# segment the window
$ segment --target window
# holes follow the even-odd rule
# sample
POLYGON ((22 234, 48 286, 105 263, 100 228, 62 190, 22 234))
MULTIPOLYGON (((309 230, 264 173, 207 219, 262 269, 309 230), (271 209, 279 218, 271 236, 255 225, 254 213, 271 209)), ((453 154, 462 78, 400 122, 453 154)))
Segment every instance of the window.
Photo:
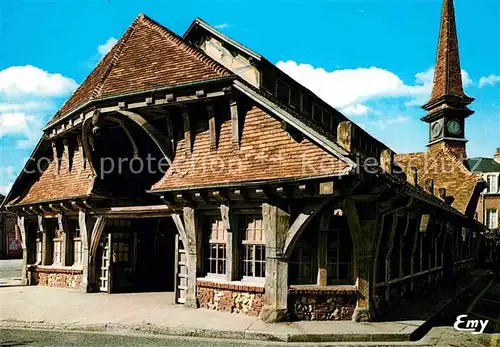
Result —
POLYGON ((62 244, 63 240, 62 235, 62 231, 60 230, 56 230, 54 235, 53 242, 53 264, 61 264, 62 262, 62 244))
POLYGON ((244 250, 243 255, 243 277, 252 278, 261 278, 265 277, 265 262, 266 258, 265 245, 265 234, 263 228, 263 224, 261 216, 246 216, 242 225, 244 228, 243 232, 244 238, 242 242, 244 250))
POLYGON ((488 209, 486 215, 486 226, 490 229, 496 229, 498 226, 498 210, 496 209, 488 209))
POLYGON ((72 219, 68 221, 70 234, 72 238, 73 254, 73 265, 77 265, 82 263, 83 255, 82 243, 80 230, 78 220, 76 220, 72 219))
POLYGON ((37 231, 36 240, 36 264, 41 264, 42 262, 42 242, 43 234, 41 231, 37 231))
POLYGON ((227 231, 223 222, 220 218, 212 218, 210 221, 211 230, 209 242, 208 272, 208 273, 212 274, 221 275, 226 273, 226 253, 227 231))
POLYGON ((312 246, 316 244, 316 233, 312 232, 304 232, 299 240, 296 244, 293 252, 290 258, 289 265, 289 284, 316 284, 317 267, 315 262, 316 256, 315 247, 312 246))
POLYGON ((498 191, 498 176, 494 174, 490 174, 486 176, 486 180, 488 185, 487 192, 490 193, 497 193, 498 191))
POLYGON ((347 228, 345 217, 337 216, 330 216, 330 214, 323 214, 321 221, 321 231, 327 231, 327 284, 334 284, 343 283, 349 281, 351 277, 350 260, 350 256, 352 247, 350 235, 348 227, 347 228))

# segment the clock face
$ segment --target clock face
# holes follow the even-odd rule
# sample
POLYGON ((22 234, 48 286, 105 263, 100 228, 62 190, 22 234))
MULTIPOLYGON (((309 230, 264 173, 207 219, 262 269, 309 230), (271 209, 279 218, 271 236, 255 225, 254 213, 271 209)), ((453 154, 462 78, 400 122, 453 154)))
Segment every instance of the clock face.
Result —
POLYGON ((434 138, 438 137, 441 133, 442 129, 442 125, 439 121, 434 123, 433 123, 431 127, 431 133, 433 138, 434 138))
POLYGON ((461 126, 459 121, 457 120, 452 120, 447 123, 447 128, 450 133, 454 135, 458 135, 461 131, 461 126))

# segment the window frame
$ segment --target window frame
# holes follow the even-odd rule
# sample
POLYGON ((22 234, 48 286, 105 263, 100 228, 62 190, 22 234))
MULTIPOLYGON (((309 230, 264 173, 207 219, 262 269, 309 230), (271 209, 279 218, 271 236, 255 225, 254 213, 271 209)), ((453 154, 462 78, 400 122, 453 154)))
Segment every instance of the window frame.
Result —
POLYGON ((254 214, 256 215, 241 215, 243 223, 240 222, 240 230, 242 250, 242 255, 240 264, 241 268, 241 274, 242 281, 262 283, 265 282, 266 274, 266 255, 265 232, 263 225, 263 220, 262 215, 254 214), (253 220, 254 225, 252 231, 253 238, 249 240, 249 230, 250 220, 253 220), (253 275, 247 275, 248 264, 249 264, 253 275), (258 263, 260 266, 260 272, 261 276, 256 276, 258 263), (260 235, 260 240, 256 239, 256 230, 260 235), (260 222, 260 229, 255 226, 256 222, 260 222), (249 256, 250 252, 246 251, 252 249, 253 257, 249 256), (257 261, 257 254, 260 254, 260 259, 257 261))
POLYGON ((486 226, 490 229, 494 229, 498 228, 498 209, 492 208, 486 210, 486 226), (493 217, 492 215, 494 215, 494 219, 493 217))
POLYGON ((486 193, 491 194, 495 194, 499 192, 499 175, 497 174, 486 174, 486 181, 488 185, 488 186, 486 189, 486 193), (490 186, 489 182, 491 178, 491 184, 490 186), (492 188, 494 187, 495 189, 492 188))
POLYGON ((209 219, 210 231, 210 236, 208 242, 208 255, 206 258, 207 262, 208 262, 206 270, 206 276, 214 278, 225 278, 227 271, 227 230, 224 225, 222 218, 213 216, 209 219), (216 272, 212 272, 212 262, 215 261, 215 268, 216 272), (222 271, 219 273, 218 271, 219 263, 223 264, 222 265, 222 271), (222 248, 223 257, 219 257, 219 249, 222 248), (215 248, 215 259, 212 253, 215 248), (214 236, 214 231, 216 235, 214 236))

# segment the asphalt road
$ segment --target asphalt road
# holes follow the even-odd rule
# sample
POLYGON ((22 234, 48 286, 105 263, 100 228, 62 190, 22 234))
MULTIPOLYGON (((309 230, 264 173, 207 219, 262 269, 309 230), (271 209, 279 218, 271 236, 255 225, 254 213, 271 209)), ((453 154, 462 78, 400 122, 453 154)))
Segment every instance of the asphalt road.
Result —
POLYGON ((68 347, 76 346, 81 347, 93 346, 102 347, 133 347, 160 346, 175 347, 179 346, 200 347, 208 346, 219 347, 295 347, 302 346, 306 347, 319 346, 323 347, 338 346, 406 346, 417 346, 422 347, 426 346, 447 347, 500 347, 500 334, 492 335, 472 335, 468 333, 461 333, 453 330, 453 328, 434 328, 430 334, 435 339, 430 345, 422 341, 414 343, 403 342, 397 343, 358 343, 291 343, 248 341, 221 339, 214 339, 183 337, 176 337, 144 335, 123 335, 110 333, 63 331, 31 329, 0 329, 0 347, 26 346, 31 347, 63 346, 68 347))
MULTIPOLYGON (((223 339, 210 339, 202 338, 134 335, 122 335, 106 333, 78 332, 68 332, 49 330, 7 329, 0 329, 0 347, 28 346, 31 347, 62 346, 67 347, 78 346, 118 347, 175 346, 203 347, 207 346, 220 347, 264 347, 268 346, 275 347, 285 346, 289 347, 292 345, 284 343, 249 341, 243 341, 223 339)), ((315 343, 313 344, 291 344, 294 346, 319 346, 315 343)), ((337 344, 323 344, 320 346, 334 346, 337 344)))
POLYGON ((6 279, 21 278, 22 274, 22 259, 3 259, 1 260, 0 261, 0 279, 6 279))

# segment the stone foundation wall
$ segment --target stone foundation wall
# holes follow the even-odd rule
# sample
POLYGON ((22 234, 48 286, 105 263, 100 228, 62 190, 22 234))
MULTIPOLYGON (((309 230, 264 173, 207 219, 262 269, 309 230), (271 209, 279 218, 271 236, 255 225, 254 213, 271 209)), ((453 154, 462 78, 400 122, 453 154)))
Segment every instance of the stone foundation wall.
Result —
POLYGON ((355 287, 349 288, 320 288, 316 287, 306 288, 292 287, 289 290, 288 305, 291 320, 351 320, 356 306, 357 296, 357 291, 355 287))
POLYGON ((28 285, 39 285, 51 287, 68 288, 73 288, 78 289, 82 281, 83 275, 83 271, 78 269, 65 269, 30 267, 28 270, 28 285))
POLYGON ((264 300, 264 288, 245 285, 238 285, 234 284, 205 281, 198 280, 197 285, 197 297, 200 307, 218 311, 225 311, 235 313, 241 313, 254 316, 258 316, 262 308, 264 300))

